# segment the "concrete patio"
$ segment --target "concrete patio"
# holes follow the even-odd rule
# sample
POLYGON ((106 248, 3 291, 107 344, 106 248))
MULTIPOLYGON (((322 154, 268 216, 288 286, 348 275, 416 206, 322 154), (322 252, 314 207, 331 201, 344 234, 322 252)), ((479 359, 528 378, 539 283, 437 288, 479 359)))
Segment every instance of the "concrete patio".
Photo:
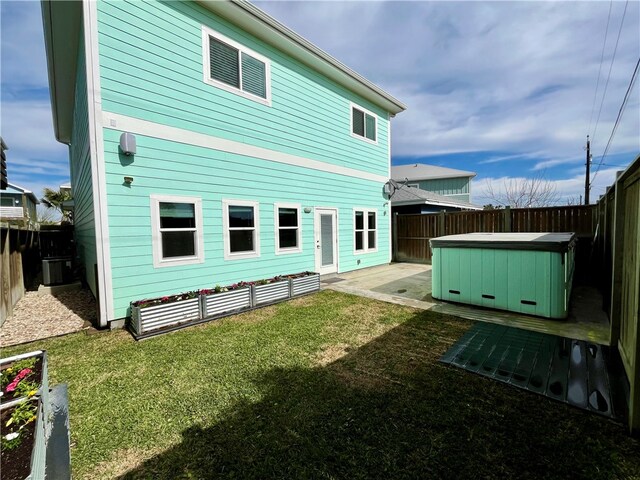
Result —
POLYGON ((569 317, 564 320, 555 320, 472 306, 441 302, 431 297, 431 265, 403 263, 393 263, 386 265, 324 277, 321 282, 324 288, 436 312, 472 320, 493 323, 606 345, 610 343, 610 326, 606 315, 602 308, 602 297, 595 288, 584 286, 574 286, 572 294, 569 317))

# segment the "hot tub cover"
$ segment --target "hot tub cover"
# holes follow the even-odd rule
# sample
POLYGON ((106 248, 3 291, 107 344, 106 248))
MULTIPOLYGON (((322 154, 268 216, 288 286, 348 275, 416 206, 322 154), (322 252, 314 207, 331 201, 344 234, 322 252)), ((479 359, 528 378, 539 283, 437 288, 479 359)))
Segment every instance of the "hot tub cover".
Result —
POLYGON ((565 252, 574 245, 577 240, 576 234, 572 232, 565 233, 475 233, 451 235, 434 238, 429 241, 432 248, 447 248, 456 247, 471 248, 494 249, 529 250, 544 251, 565 252))

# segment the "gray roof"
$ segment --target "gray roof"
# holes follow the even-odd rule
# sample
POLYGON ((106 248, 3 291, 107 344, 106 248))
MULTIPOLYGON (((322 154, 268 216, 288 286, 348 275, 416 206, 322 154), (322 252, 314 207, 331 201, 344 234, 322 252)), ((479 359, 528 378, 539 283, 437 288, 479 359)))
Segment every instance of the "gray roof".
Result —
POLYGON ((40 203, 38 199, 33 192, 29 190, 12 183, 8 182, 8 186, 17 191, 27 196, 32 200, 34 204, 38 204, 40 203))
POLYGON ((411 180, 422 180, 446 178, 475 177, 476 173, 468 171, 459 170, 440 166, 415 163, 417 164, 412 164, 396 166, 391 166, 391 178, 398 181, 411 180))
POLYGON ((393 206, 405 205, 428 204, 442 206, 454 207, 464 209, 480 210, 483 208, 467 202, 456 200, 448 196, 441 195, 406 185, 398 185, 399 189, 395 190, 390 199, 393 206))

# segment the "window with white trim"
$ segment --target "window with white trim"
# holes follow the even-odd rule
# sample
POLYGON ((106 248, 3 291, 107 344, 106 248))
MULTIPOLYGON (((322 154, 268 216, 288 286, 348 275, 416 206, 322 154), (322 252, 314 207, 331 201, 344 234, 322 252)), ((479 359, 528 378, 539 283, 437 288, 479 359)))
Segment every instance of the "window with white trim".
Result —
POLYGON ((223 230, 225 254, 225 259, 248 258, 256 257, 260 255, 259 235, 259 206, 257 202, 236 200, 223 200, 223 230))
POLYGON ((204 258, 201 199, 194 197, 185 197, 162 195, 151 195, 151 217, 154 267, 184 265, 204 262, 204 258))
POLYGON ((209 28, 202 26, 203 55, 203 71, 205 83, 216 86, 225 90, 267 105, 271 104, 270 79, 270 63, 268 59, 244 46, 209 28))
POLYGON ((358 137, 370 142, 377 143, 377 115, 367 110, 352 103, 351 106, 351 136, 358 137))
POLYGON ((302 251, 301 242, 301 208, 299 204, 275 203, 274 207, 276 243, 276 254, 297 253, 302 251))
POLYGON ((354 209, 354 253, 363 253, 377 251, 377 210, 358 209, 354 209))

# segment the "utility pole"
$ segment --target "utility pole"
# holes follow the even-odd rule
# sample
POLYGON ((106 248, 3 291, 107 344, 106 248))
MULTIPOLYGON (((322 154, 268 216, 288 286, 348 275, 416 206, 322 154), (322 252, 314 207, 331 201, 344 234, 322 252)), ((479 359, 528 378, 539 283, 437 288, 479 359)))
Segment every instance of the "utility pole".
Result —
POLYGON ((590 189, 590 165, 591 161, 590 148, 590 144, 589 135, 587 135, 586 154, 586 163, 585 186, 585 194, 584 196, 585 200, 584 204, 589 206, 590 201, 589 197, 590 189))

